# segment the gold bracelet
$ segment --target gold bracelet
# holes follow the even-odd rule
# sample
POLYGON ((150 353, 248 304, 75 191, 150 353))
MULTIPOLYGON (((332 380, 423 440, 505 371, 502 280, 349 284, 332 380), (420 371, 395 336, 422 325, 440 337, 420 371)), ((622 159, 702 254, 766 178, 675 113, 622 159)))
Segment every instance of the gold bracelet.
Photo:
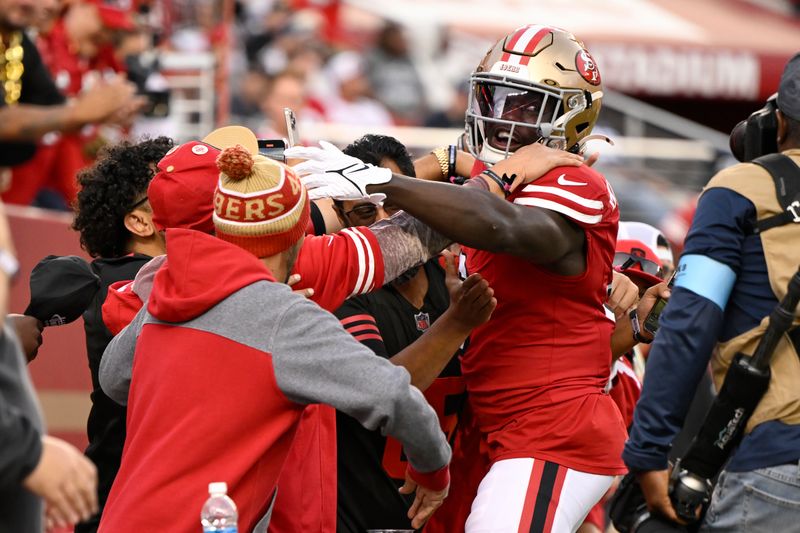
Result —
POLYGON ((448 148, 444 147, 440 147, 430 152, 436 157, 439 164, 442 176, 443 178, 448 178, 449 161, 449 157, 448 148))

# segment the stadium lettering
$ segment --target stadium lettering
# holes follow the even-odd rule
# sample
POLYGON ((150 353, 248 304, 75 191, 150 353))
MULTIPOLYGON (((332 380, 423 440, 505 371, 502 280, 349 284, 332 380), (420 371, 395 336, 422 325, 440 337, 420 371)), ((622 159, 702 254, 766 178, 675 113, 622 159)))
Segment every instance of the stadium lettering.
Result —
POLYGON ((666 47, 653 47, 598 44, 592 48, 593 54, 601 68, 607 86, 627 92, 669 96, 678 95, 690 97, 721 98, 748 100, 758 98, 760 87, 760 66, 758 58, 750 52, 710 51, 695 49, 677 49, 666 47))

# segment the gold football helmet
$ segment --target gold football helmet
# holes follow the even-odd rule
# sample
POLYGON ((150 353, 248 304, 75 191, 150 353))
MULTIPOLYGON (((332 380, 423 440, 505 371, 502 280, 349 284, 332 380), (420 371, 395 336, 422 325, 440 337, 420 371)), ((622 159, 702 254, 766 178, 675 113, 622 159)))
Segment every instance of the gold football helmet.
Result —
POLYGON ((497 42, 489 51, 470 78, 469 104, 466 114, 467 146, 472 155, 486 163, 494 164, 521 147, 538 141, 552 147, 573 151, 579 151, 579 141, 589 135, 597 120, 601 105, 602 89, 600 74, 594 59, 576 37, 564 30, 547 26, 528 25, 519 28, 497 42))

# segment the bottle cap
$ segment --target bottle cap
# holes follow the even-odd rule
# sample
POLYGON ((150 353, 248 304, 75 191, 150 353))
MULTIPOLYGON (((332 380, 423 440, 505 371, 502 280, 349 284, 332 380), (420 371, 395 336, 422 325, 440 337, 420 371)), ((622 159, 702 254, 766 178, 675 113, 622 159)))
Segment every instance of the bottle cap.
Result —
POLYGON ((213 482, 208 485, 209 494, 213 495, 216 494, 227 494, 227 482, 213 482))

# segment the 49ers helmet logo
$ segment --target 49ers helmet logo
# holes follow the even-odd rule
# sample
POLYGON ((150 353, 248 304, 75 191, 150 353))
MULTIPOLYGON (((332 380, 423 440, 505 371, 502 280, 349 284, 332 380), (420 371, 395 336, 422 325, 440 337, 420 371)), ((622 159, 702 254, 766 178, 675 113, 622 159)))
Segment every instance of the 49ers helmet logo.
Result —
POLYGON ((585 49, 580 51, 576 54, 575 61, 577 70, 587 82, 593 85, 599 85, 601 82, 600 74, 595 61, 589 52, 585 49))

